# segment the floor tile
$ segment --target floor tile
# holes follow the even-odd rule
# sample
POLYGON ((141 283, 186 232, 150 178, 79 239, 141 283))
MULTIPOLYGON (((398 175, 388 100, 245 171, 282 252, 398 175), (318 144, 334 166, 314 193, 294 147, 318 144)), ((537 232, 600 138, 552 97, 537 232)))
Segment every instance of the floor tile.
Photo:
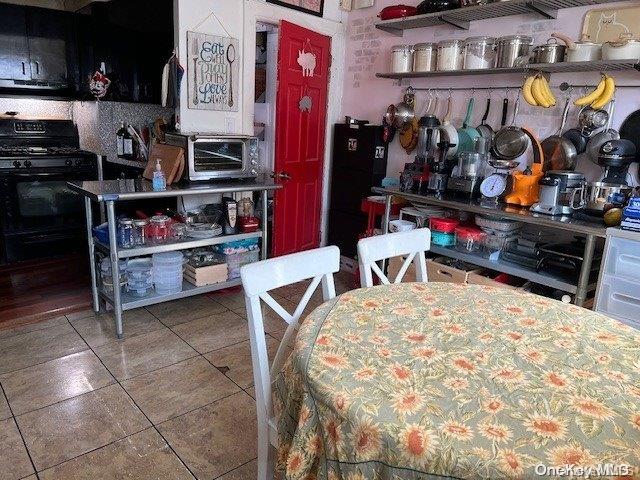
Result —
POLYGON ((112 385, 18 417, 17 421, 24 436, 26 444, 38 471, 48 468, 142 430, 150 426, 148 421, 119 385, 112 385))
POLYGON ((88 350, 49 361, 45 363, 6 374, 0 376, 0 382, 3 386, 12 408, 14 415, 19 415, 105 386, 115 381, 93 352, 88 350))
POLYGON ((187 342, 200 353, 204 353, 249 339, 247 320, 235 313, 230 311, 224 313, 210 316, 192 321, 172 327, 172 330, 187 342))
POLYGON ((210 479, 215 478, 257 457, 257 437, 255 411, 255 403, 246 393, 241 392, 159 425, 159 430, 179 456, 199 479, 210 479))
MULTIPOLYGON (((94 315, 76 320, 71 322, 78 332, 92 348, 96 348, 100 346, 118 341, 116 334, 115 320, 112 313, 106 313, 95 316, 94 315)), ((156 318, 143 308, 125 312, 123 318, 123 327, 125 338, 130 338, 134 336, 166 328, 156 318)))
POLYGON ((0 389, 0 420, 2 420, 11 417, 12 415, 5 397, 5 396, 0 389))
POLYGON ((125 479, 148 480, 180 480, 193 478, 187 469, 162 438, 154 429, 151 428, 81 456, 40 473, 40 480, 78 480, 93 479, 108 480, 125 479))
POLYGON ((23 478, 33 473, 34 471, 18 429, 13 418, 8 418, 0 422, 0 477, 7 480, 23 478))
POLYGON ((218 480, 244 480, 253 479, 257 478, 257 460, 252 460, 252 461, 221 476, 218 480))
POLYGON ((24 368, 87 349, 86 344, 67 322, 58 326, 5 338, 0 340, 0 374, 24 368))
POLYGON ((239 388, 202 357, 196 357, 162 369, 125 381, 122 385, 142 410, 154 424, 162 422, 194 409, 201 407, 214 401, 237 392, 239 388))
POLYGON ((27 333, 45 329, 61 325, 62 324, 66 324, 67 320, 65 316, 61 316, 45 320, 40 322, 32 323, 13 328, 0 330, 0 339, 6 338, 25 333, 27 333))
POLYGON ((255 396, 256 396, 255 392, 255 388, 256 387, 252 386, 249 388, 245 389, 245 392, 249 395, 255 400, 255 396))
POLYGON ((170 327, 196 319, 226 311, 228 309, 205 295, 200 295, 154 305, 145 308, 166 325, 170 327))
POLYGON ((77 312, 69 313, 66 314, 67 319, 72 322, 86 317, 94 316, 95 312, 91 309, 86 309, 77 312))
POLYGON ((173 364, 197 355, 195 351, 168 329, 163 329, 154 332, 129 338, 127 337, 123 340, 98 347, 94 351, 110 371, 118 380, 122 380, 173 364))
POLYGON ((231 310, 244 309, 245 307, 245 299, 244 292, 242 288, 237 288, 232 290, 226 291, 214 291, 206 295, 218 303, 231 310))
MULTIPOLYGON (((241 343, 219 349, 205 355, 205 358, 243 389, 245 389, 253 385, 253 374, 252 359, 249 340, 241 343)), ((278 341, 271 337, 267 336, 267 345, 268 355, 271 362, 275 356, 279 343, 278 341)))

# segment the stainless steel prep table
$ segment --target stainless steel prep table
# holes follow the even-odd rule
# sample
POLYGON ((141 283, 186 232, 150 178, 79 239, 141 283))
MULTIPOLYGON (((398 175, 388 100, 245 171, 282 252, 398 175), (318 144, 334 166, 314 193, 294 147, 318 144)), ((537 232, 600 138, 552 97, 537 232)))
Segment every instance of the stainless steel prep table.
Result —
POLYGON ((485 257, 461 252, 452 248, 442 247, 431 245, 431 251, 437 254, 454 258, 473 264, 530 280, 535 283, 545 285, 575 294, 575 304, 582 306, 586 299, 588 292, 596 289, 596 283, 589 284, 593 260, 596 238, 606 238, 606 227, 600 225, 570 217, 554 217, 530 212, 528 208, 523 208, 501 204, 489 207, 481 205, 478 201, 443 198, 406 192, 391 188, 374 187, 372 192, 386 196, 385 213, 382 226, 384 234, 388 232, 388 222, 390 213, 392 196, 397 196, 414 203, 437 206, 479 214, 493 215, 543 227, 570 232, 576 234, 585 236, 586 240, 582 266, 576 283, 572 283, 552 275, 525 268, 513 263, 502 261, 492 261, 485 257))
POLYGON ((98 181, 68 182, 69 188, 85 197, 85 204, 93 302, 93 308, 96 313, 100 311, 100 299, 113 306, 118 339, 123 337, 123 328, 122 317, 123 311, 239 285, 241 279, 233 279, 226 282, 197 287, 187 282, 183 282, 183 290, 177 293, 162 295, 153 292, 143 298, 120 292, 120 288, 114 288, 113 295, 104 291, 99 287, 94 253, 99 250, 109 255, 112 268, 113 286, 119 285, 120 274, 118 260, 161 252, 180 250, 208 246, 243 239, 261 237, 261 259, 267 258, 267 220, 268 192, 282 187, 262 177, 255 181, 243 181, 177 185, 167 186, 166 190, 154 191, 150 182, 143 179, 129 179, 98 181), (118 247, 115 202, 155 198, 178 197, 207 194, 226 194, 235 192, 261 192, 262 206, 262 229, 256 232, 231 235, 223 235, 206 239, 186 239, 173 242, 125 249, 118 247), (106 207, 109 237, 109 244, 103 244, 94 239, 92 230, 93 220, 91 205, 92 201, 104 203, 106 207))

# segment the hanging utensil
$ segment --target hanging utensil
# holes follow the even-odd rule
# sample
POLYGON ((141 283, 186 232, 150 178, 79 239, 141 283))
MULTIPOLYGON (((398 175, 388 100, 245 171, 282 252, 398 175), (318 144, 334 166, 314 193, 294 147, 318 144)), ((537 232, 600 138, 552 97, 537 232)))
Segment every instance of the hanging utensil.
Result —
POLYGON ((406 123, 412 121, 415 117, 414 105, 415 101, 415 97, 414 92, 412 87, 408 87, 403 97, 403 101, 396 105, 396 119, 395 123, 398 128, 400 128, 406 123))
POLYGON ((458 131, 451 123, 451 115, 453 107, 453 103, 451 95, 449 95, 447 103, 447 111, 442 123, 439 128, 439 138, 437 144, 445 141, 450 144, 447 150, 446 157, 449 159, 453 158, 457 153, 459 140, 458 137, 458 131))
POLYGON ((593 163, 598 164, 597 159, 599 155, 600 147, 605 143, 611 140, 618 140, 620 136, 619 132, 611 127, 612 120, 615 107, 615 98, 609 103, 608 110, 608 120, 604 129, 591 137, 587 144, 587 155, 593 163))
MULTIPOLYGON (((561 134, 572 142, 576 149, 577 154, 581 154, 585 152, 590 132, 583 128, 574 127, 561 134)), ((581 108, 579 115, 587 108, 586 106, 581 108)))
POLYGON ((514 160, 522 155, 527 150, 529 143, 529 137, 518 127, 514 125, 519 111, 520 95, 516 99, 512 121, 510 125, 502 128, 494 136, 492 148, 492 152, 498 159, 514 160))
POLYGON ((565 126, 568 113, 570 106, 570 98, 567 96, 565 103, 560 125, 555 134, 547 138, 542 141, 543 159, 543 171, 552 170, 573 170, 575 167, 577 152, 575 145, 567 138, 561 134, 565 126))
POLYGON ((471 122, 475 100, 473 96, 469 100, 466 115, 463 121, 462 128, 458 129, 458 153, 463 152, 475 151, 475 142, 480 136, 480 134, 476 128, 469 126, 470 122, 471 122))
POLYGON ((491 104, 491 98, 488 96, 486 104, 485 111, 481 120, 481 122, 476 128, 480 135, 484 138, 492 139, 494 134, 494 130, 490 125, 486 123, 489 115, 491 104))

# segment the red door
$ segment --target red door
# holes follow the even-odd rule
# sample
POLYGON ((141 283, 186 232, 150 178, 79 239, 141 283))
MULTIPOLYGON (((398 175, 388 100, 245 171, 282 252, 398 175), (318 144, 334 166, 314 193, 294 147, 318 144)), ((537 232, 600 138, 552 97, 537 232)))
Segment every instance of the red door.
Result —
POLYGON ((319 247, 321 214, 323 162, 325 146, 326 117, 330 59, 330 38, 282 20, 279 32, 278 71, 278 85, 276 99, 276 131, 274 168, 276 179, 283 187, 275 193, 272 255, 276 256, 319 247), (305 53, 315 54, 315 67, 312 75, 303 74, 303 68, 298 62, 300 56, 309 59, 305 53))

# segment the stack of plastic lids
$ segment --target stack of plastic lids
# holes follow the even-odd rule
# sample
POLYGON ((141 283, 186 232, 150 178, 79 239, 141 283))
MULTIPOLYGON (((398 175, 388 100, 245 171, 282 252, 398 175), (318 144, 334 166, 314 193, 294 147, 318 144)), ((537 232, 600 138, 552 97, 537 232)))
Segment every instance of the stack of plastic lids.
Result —
POLYGON ((183 254, 178 251, 170 252, 156 253, 152 255, 153 271, 153 280, 155 287, 157 293, 162 294, 176 293, 182 290, 183 274, 183 254))
POLYGON ((139 258, 127 261, 126 272, 128 291, 137 296, 145 296, 150 292, 153 287, 153 271, 152 260, 149 258, 139 258))

